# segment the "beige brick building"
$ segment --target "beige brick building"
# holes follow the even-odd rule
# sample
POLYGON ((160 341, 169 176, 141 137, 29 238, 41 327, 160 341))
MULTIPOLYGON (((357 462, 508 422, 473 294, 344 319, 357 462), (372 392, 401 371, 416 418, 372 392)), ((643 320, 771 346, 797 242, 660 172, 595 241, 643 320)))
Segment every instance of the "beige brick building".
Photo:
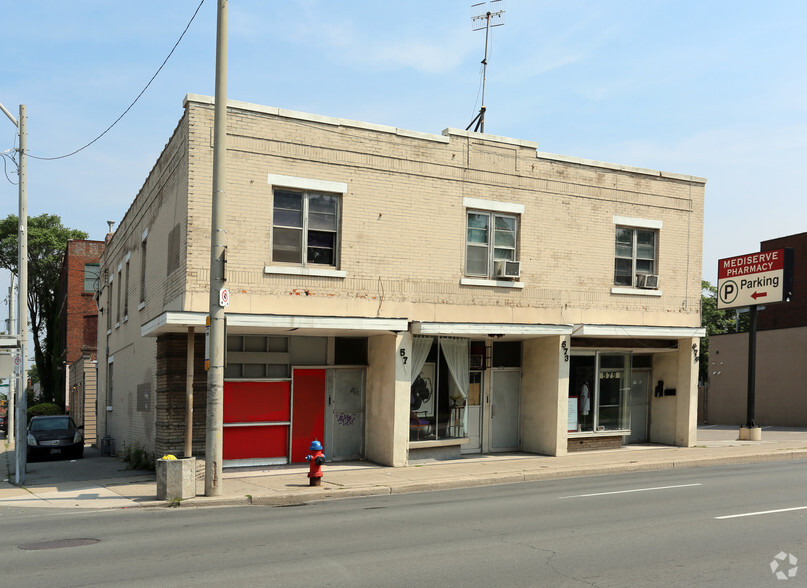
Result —
MULTIPOLYGON (((695 442, 703 214, 705 179, 544 153, 532 142, 452 129, 437 135, 229 101, 227 122, 226 275, 229 293, 224 402, 224 465, 299 462, 314 437, 324 440, 327 459, 360 458, 399 467, 419 458, 518 450, 551 455, 645 441, 684 446, 695 442)), ((99 433, 114 438, 117 449, 135 442, 159 454, 183 452, 187 382, 193 380, 194 455, 204 454, 205 410, 204 327, 209 308, 213 99, 188 94, 182 119, 103 254, 99 326, 99 433), (192 371, 187 369, 189 348, 195 359, 192 371)))

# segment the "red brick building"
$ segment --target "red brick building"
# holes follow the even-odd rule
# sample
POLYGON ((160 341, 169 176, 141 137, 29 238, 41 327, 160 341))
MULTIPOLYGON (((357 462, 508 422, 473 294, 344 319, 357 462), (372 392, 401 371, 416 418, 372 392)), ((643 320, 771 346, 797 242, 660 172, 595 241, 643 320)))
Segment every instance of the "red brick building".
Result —
POLYGON ((791 301, 785 304, 776 304, 766 305, 764 310, 758 314, 758 330, 767 330, 800 327, 807 327, 807 297, 803 296, 807 289, 807 232, 772 239, 760 242, 760 251, 767 251, 785 248, 793 248, 793 291, 794 295, 791 301))
POLYGON ((95 299, 99 278, 99 258, 106 244, 102 241, 72 240, 67 244, 61 270, 59 295, 60 299, 59 324, 61 333, 60 382, 63 387, 66 406, 76 423, 84 426, 85 439, 89 443, 96 443, 96 390, 97 330, 98 310, 95 299))

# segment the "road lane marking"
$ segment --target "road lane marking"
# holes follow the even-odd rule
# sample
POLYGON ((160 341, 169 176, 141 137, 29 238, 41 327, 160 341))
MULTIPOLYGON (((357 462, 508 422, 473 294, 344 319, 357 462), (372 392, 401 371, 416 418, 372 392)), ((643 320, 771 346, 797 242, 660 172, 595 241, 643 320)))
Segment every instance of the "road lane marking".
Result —
POLYGON ((803 506, 799 507, 795 507, 789 508, 755 512, 721 516, 713 517, 718 520, 722 520, 736 518, 761 515, 772 514, 802 510, 807 510, 807 506, 803 506))
POLYGON ((609 492, 596 493, 577 495, 558 497, 561 499, 573 498, 590 497, 610 495, 619 494, 650 491, 682 488, 697 486, 701 486, 701 483, 692 483, 694 484, 675 485, 671 486, 659 487, 643 488, 626 490, 609 492))

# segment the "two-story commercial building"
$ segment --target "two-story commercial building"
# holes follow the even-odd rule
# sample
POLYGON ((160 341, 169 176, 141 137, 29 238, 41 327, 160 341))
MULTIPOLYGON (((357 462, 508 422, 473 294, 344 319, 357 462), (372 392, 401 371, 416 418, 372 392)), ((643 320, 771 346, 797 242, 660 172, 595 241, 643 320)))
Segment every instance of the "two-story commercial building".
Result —
MULTIPOLYGON (((227 121, 226 274, 229 296, 224 394, 224 465, 300 463, 314 437, 324 441, 329 460, 365 459, 400 467, 415 459, 508 451, 561 455, 571 451, 646 441, 687 447, 695 442, 704 193, 704 178, 542 153, 533 142, 452 129, 438 135, 230 101, 227 121)), ((99 429, 121 446, 135 442, 159 455, 182 452, 189 385, 192 381, 194 455, 204 455, 206 379, 204 329, 209 307, 214 100, 188 94, 182 119, 101 257, 103 288, 99 296, 99 429)))

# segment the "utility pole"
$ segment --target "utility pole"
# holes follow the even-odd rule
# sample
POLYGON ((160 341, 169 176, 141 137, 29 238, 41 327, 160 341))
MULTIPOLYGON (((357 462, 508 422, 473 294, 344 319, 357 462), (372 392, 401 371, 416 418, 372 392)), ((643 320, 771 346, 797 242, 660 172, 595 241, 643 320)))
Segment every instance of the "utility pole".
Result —
POLYGON ((17 391, 17 414, 16 461, 15 480, 18 486, 24 484, 27 465, 27 388, 26 384, 27 366, 28 309, 27 304, 28 293, 27 198, 27 136, 26 109, 25 105, 20 105, 19 114, 19 217, 18 240, 18 269, 19 281, 18 285, 19 339, 19 345, 21 361, 19 381, 17 391))
POLYGON ((484 58, 481 62, 483 66, 482 96, 482 101, 480 111, 477 115, 466 128, 467 131, 476 123, 474 131, 484 133, 484 122, 486 109, 485 102, 486 71, 488 59, 489 32, 491 27, 500 26, 504 25, 504 4, 503 0, 490 0, 490 2, 482 2, 475 4, 471 7, 474 12, 472 19, 472 27, 474 31, 484 28, 486 32, 484 58))
POLYGON ((28 330, 27 298, 28 294, 28 285, 27 208, 27 160, 26 156, 27 142, 26 105, 19 105, 19 121, 0 103, 0 108, 18 129, 19 143, 19 159, 18 163, 19 179, 18 270, 19 281, 18 286, 19 337, 18 342, 21 361, 19 385, 17 389, 16 440, 16 457, 15 482, 18 486, 24 483, 27 463, 26 447, 27 411, 26 380, 27 366, 26 353, 28 330))
POLYGON ((222 494, 223 448, 223 388, 225 332, 225 305, 221 300, 226 297, 221 295, 225 288, 225 277, 226 231, 224 227, 225 215, 226 182, 225 163, 226 150, 227 66, 227 30, 228 0, 218 0, 215 89, 213 173, 210 280, 210 299, 209 303, 210 325, 209 341, 210 357, 208 376, 205 455, 205 496, 217 496, 222 494))
MULTIPOLYGON (((16 381, 16 365, 14 373, 9 379, 9 389, 7 403, 8 403, 7 418, 7 438, 10 442, 12 448, 16 446, 14 433, 16 420, 15 415, 15 396, 17 388, 16 381)), ((8 331, 9 335, 15 334, 17 329, 16 318, 16 310, 14 302, 14 274, 12 273, 10 278, 11 282, 9 289, 9 316, 8 331)))

